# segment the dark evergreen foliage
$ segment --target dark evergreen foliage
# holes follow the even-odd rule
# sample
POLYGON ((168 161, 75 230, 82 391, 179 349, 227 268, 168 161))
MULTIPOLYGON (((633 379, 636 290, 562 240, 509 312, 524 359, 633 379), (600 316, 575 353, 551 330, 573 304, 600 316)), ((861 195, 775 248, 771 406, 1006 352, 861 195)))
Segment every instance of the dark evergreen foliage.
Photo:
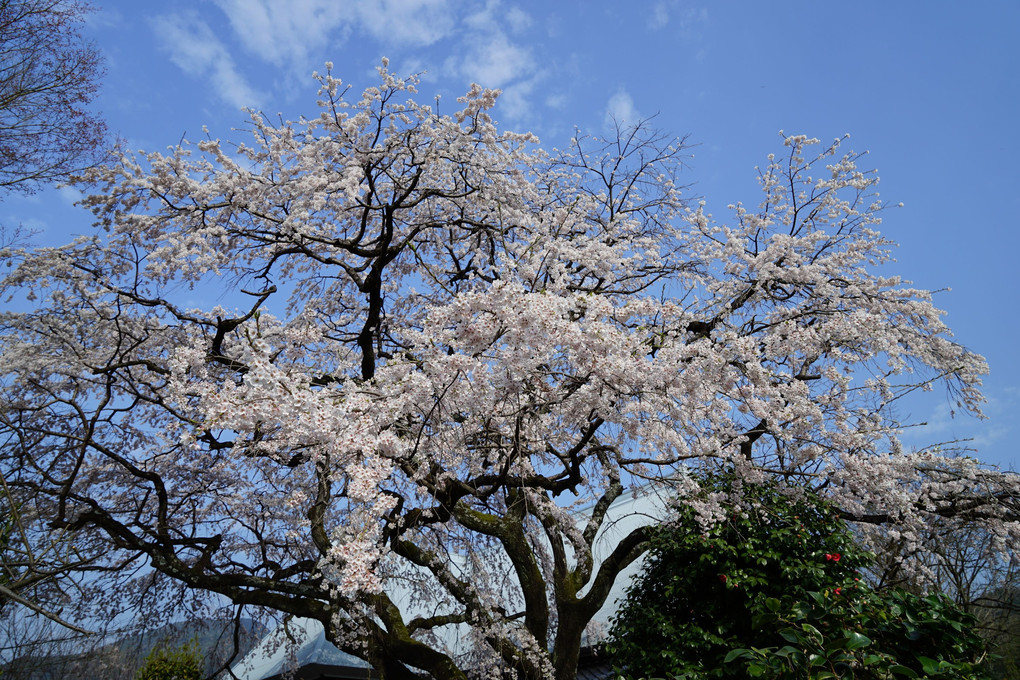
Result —
MULTIPOLYGON (((732 508, 723 522, 703 530, 689 505, 683 504, 675 521, 656 530, 643 574, 637 578, 615 620, 609 648, 621 673, 628 678, 847 678, 986 678, 976 665, 983 653, 981 639, 972 631, 972 619, 942 595, 919 596, 898 590, 875 591, 860 575, 873 558, 856 545, 851 531, 836 510, 809 491, 798 491, 798 498, 769 485, 742 490, 749 504, 732 508)), ((727 479, 713 478, 705 483, 705 493, 727 490, 727 479)))

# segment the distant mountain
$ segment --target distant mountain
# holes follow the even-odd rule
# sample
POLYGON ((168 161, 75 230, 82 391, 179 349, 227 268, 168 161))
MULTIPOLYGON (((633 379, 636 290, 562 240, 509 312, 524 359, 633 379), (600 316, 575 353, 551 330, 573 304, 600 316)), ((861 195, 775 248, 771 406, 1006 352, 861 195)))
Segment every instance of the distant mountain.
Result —
MULTIPOLYGON (((206 664, 207 675, 222 667, 234 651, 233 638, 233 622, 213 619, 201 619, 194 621, 169 624, 156 629, 126 635, 111 643, 99 646, 89 651, 79 651, 71 654, 27 655, 16 658, 2 667, 0 677, 5 680, 132 680, 150 652, 159 645, 174 648, 196 641, 206 664)), ((242 619, 238 639, 238 649, 234 661, 241 659, 268 632, 265 626, 250 619, 242 619)))

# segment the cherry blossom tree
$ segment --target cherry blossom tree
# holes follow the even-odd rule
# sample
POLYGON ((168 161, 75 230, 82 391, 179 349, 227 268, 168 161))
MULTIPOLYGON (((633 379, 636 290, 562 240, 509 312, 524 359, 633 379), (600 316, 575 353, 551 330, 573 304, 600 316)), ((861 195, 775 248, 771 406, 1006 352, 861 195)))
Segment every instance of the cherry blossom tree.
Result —
MULTIPOLYGON (((75 531, 78 551, 112 565, 148 564, 167 578, 236 603, 320 620, 337 646, 369 661, 383 677, 466 678, 512 670, 523 678, 574 678, 584 628, 604 605, 618 574, 646 550, 649 520, 619 531, 612 504, 643 484, 668 486, 670 495, 697 490, 686 469, 722 465, 750 482, 776 478, 793 492, 803 484, 822 489, 853 519, 896 522, 906 536, 930 516, 982 520, 1009 546, 1018 538, 1015 482, 990 469, 900 447, 893 403, 915 388, 945 388, 963 412, 979 413, 983 359, 953 342, 928 294, 886 274, 889 244, 876 230, 883 208, 874 191, 877 177, 857 167, 862 155, 796 135, 760 171, 763 199, 756 209, 737 204, 724 224, 680 196, 684 146, 638 125, 605 142, 578 136, 564 150, 543 152, 532 135, 500 130, 488 115, 498 93, 474 86, 451 116, 414 101, 415 79, 401 80, 381 68, 381 83, 356 98, 331 72, 321 76, 317 117, 278 123, 252 112, 249 141, 233 147, 213 138, 146 155, 128 154, 85 175, 98 231, 61 248, 5 252, 12 265, 3 289, 33 309, 2 315, 3 471, 13 493, 31 503, 36 530, 75 531)), ((722 507, 711 498, 696 502, 706 522, 722 507)))
POLYGON ((95 96, 102 71, 102 61, 97 49, 80 35, 80 27, 91 7, 80 0, 0 0, 0 190, 31 192, 46 183, 67 178, 71 174, 103 159, 106 149, 106 125, 87 108, 95 96))
MULTIPOLYGON (((80 28, 91 6, 79 0, 0 0, 0 199, 8 192, 32 193, 48 183, 69 178, 71 174, 106 158, 106 125, 87 108, 97 92, 97 82, 102 72, 101 57, 93 45, 81 37, 80 28)), ((0 605, 13 600, 73 629, 81 629, 38 605, 33 596, 42 588, 52 587, 56 575, 85 566, 61 532, 42 536, 26 530, 27 521, 22 521, 23 500, 13 498, 0 472, 0 605)), ((0 248, 18 243, 29 236, 21 227, 0 225, 0 248)))

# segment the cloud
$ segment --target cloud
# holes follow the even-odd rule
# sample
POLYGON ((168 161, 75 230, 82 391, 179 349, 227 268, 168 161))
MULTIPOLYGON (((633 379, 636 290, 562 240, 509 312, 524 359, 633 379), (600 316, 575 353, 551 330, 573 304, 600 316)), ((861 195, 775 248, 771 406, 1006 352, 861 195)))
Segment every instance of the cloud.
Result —
POLYGON ((472 80, 486 87, 498 88, 503 87, 533 69, 534 60, 529 49, 512 43, 503 32, 494 31, 487 35, 479 34, 471 43, 469 59, 462 64, 460 72, 472 80))
POLYGON ((401 46, 425 46, 433 44, 453 32, 456 24, 453 10, 447 0, 360 0, 351 4, 355 11, 362 28, 382 43, 401 46))
POLYGON ((506 14, 506 20, 513 33, 520 34, 532 26, 532 18, 524 11, 517 7, 511 7, 506 14))
POLYGON ((520 122, 534 112, 531 97, 537 84, 546 77, 546 72, 539 65, 532 48, 515 39, 515 34, 526 33, 533 19, 518 7, 505 8, 496 0, 489 0, 481 9, 465 17, 460 28, 460 46, 444 61, 444 71, 451 75, 460 77, 488 88, 500 89, 504 92, 497 105, 501 116, 520 122))
MULTIPOLYGON (((32 246, 42 245, 36 241, 36 237, 49 233, 49 227, 47 221, 39 217, 25 217, 20 213, 5 212, 0 217, 0 223, 9 229, 8 236, 19 232, 26 236, 25 242, 21 243, 22 246, 26 243, 32 246)), ((61 245, 66 241, 60 240, 61 245)))
POLYGON ((309 70, 307 62, 312 52, 325 46, 337 33, 343 40, 350 29, 352 11, 346 4, 319 0, 295 0, 291 2, 276 0, 213 0, 229 21, 234 37, 251 57, 284 69, 290 72, 309 70))
POLYGON ((1016 427, 1014 414, 1020 409, 1020 387, 1008 386, 995 389, 991 388, 986 391, 987 404, 983 410, 988 419, 979 423, 970 418, 971 428, 974 432, 973 443, 979 454, 979 458, 984 459, 988 456, 1003 465, 1012 468, 1017 460, 1014 450, 1009 444, 1015 440, 1016 427))
POLYGON ((665 27, 669 21, 669 9, 666 2, 659 1, 655 3, 648 17, 648 23, 650 27, 656 29, 665 27))
POLYGON ((514 8, 502 15, 498 15, 499 2, 488 2, 483 9, 467 17, 464 22, 466 29, 463 40, 466 52, 451 58, 447 63, 456 72, 485 87, 494 88, 503 88, 510 83, 534 72, 536 65, 531 49, 513 41, 505 29, 513 32, 526 26, 530 19, 521 10, 514 8))
POLYGON ((454 32, 456 21, 450 0, 296 0, 212 0, 229 23, 229 30, 217 34, 195 13, 166 15, 153 20, 152 25, 175 64, 192 76, 208 80, 222 99, 236 106, 253 106, 262 98, 245 80, 237 66, 241 58, 232 55, 228 45, 243 52, 245 60, 266 63, 281 70, 286 81, 303 78, 323 64, 312 62, 338 42, 344 42, 355 30, 370 36, 384 47, 417 47, 430 45, 454 32))
POLYGON ((238 70, 234 61, 227 49, 206 23, 193 13, 168 15, 154 18, 151 22, 153 28, 163 46, 170 54, 171 61, 191 76, 209 80, 216 94, 225 102, 237 108, 255 107, 263 97, 250 86, 238 70))
POLYGON ((85 197, 83 193, 73 186, 64 185, 59 187, 57 190, 60 199, 68 205, 74 206, 85 197))
MULTIPOLYGON (((1020 406, 1020 389, 1008 387, 988 391, 986 395, 988 401, 984 409, 987 420, 979 420, 953 407, 948 401, 942 400, 920 412, 927 413, 927 417, 910 419, 921 423, 904 431, 900 439, 910 447, 921 449, 944 443, 946 450, 972 451, 980 460, 1010 467, 1015 461, 1015 456, 1009 444, 1015 437, 1016 428, 1012 416, 1020 406)), ((926 400, 922 398, 908 402, 903 408, 908 406, 919 409, 926 400)))
POLYGON ((678 0, 658 0, 653 6, 647 17, 647 24, 650 29, 657 30, 662 29, 672 22, 677 29, 688 37, 697 36, 702 25, 709 21, 708 7, 695 7, 686 2, 682 3, 678 0))
POLYGON ((320 0, 296 0, 292 2, 282 2, 278 0, 213 0, 229 21, 234 36, 249 55, 267 63, 290 70, 299 65, 303 66, 312 51, 327 44, 333 34, 337 32, 345 33, 350 19, 350 10, 342 7, 342 3, 324 2, 320 0))
POLYGON ((630 94, 625 90, 621 88, 609 98, 607 105, 605 119, 605 123, 607 127, 625 127, 632 126, 638 123, 642 118, 636 107, 630 94))
POLYGON ((509 119, 520 122, 528 118, 533 110, 531 96, 539 79, 538 77, 518 82, 505 89, 499 101, 500 111, 509 119))
POLYGON ((503 4, 498 0, 348 0, 211 0, 230 26, 217 35, 197 14, 164 16, 155 23, 174 63, 192 75, 210 80, 222 98, 237 105, 258 103, 252 88, 246 83, 236 64, 257 61, 283 71, 277 84, 294 83, 323 64, 314 62, 337 44, 354 35, 373 39, 381 48, 396 51, 398 61, 415 62, 412 51, 400 56, 403 49, 426 47, 446 39, 450 56, 443 63, 442 73, 484 86, 505 91, 498 108, 507 117, 520 119, 532 109, 530 99, 538 83, 546 76, 528 42, 533 36, 532 17, 520 7, 503 4))
POLYGON ((313 53, 323 50, 338 40, 344 40, 355 30, 368 34, 387 47, 416 47, 430 45, 451 33, 456 25, 449 0, 350 0, 343 2, 331 0, 213 0, 227 17, 236 38, 250 55, 282 68, 302 71, 309 67, 308 60, 313 53))
POLYGON ((566 94, 559 92, 555 92, 548 95, 545 100, 545 105, 550 108, 558 110, 564 110, 569 100, 566 94))

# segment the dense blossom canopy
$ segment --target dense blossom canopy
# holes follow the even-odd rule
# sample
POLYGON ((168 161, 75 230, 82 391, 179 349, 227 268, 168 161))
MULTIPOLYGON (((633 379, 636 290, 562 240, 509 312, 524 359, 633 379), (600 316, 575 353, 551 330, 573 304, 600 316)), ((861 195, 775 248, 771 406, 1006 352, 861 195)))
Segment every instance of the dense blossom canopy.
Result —
MULTIPOLYGON (((646 549, 646 528, 606 538, 611 504, 628 490, 651 481, 690 492, 687 468, 724 463, 750 482, 778 476, 790 485, 822 486, 849 516, 897 521, 907 533, 929 514, 988 519, 1004 541, 1016 539, 1017 526, 1006 522, 1011 480, 965 459, 902 450, 892 403, 909 390, 940 384, 966 411, 978 413, 984 360, 953 342, 928 294, 887 275, 888 243, 876 231, 882 207, 874 192, 876 176, 857 167, 862 155, 796 135, 760 171, 762 202, 721 224, 680 195, 683 146, 638 126, 607 142, 577 136, 563 151, 542 152, 531 135, 500 131, 487 114, 498 94, 475 86, 452 117, 408 99, 416 84, 381 69, 381 84, 354 98, 332 74, 320 76, 320 114, 309 120, 277 123, 253 112, 250 142, 233 148, 214 139, 146 155, 122 154, 118 163, 88 173, 98 232, 61 248, 5 254, 15 266, 2 284, 28 311, 2 315, 3 473, 40 525, 77 532, 81 546, 114 565, 142 554, 161 574, 241 603, 320 619, 340 648, 366 658, 388 677, 405 677, 410 667, 447 679, 512 666, 529 678, 573 678, 582 634, 619 574, 646 549)), ((706 521, 717 509, 710 498, 697 506, 706 521)))

